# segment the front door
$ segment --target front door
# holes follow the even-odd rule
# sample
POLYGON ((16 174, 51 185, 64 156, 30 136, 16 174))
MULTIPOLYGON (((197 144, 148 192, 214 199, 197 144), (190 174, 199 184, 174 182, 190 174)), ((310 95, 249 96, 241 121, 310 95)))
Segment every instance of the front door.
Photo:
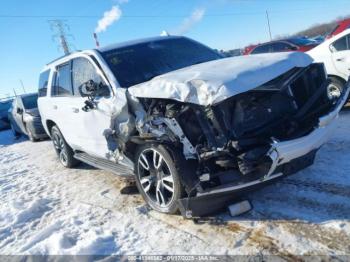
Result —
POLYGON ((72 117, 71 120, 71 125, 74 126, 74 132, 76 133, 75 144, 77 148, 85 152, 98 157, 106 158, 110 148, 107 142, 105 134, 106 130, 110 128, 112 119, 108 111, 100 110, 98 108, 104 108, 103 104, 109 105, 113 99, 111 88, 107 84, 94 62, 88 58, 84 57, 80 57, 72 60, 72 81, 74 97, 71 98, 69 103, 72 117), (97 85, 106 87, 107 92, 94 100, 96 107, 93 109, 83 110, 85 103, 88 99, 87 97, 82 97, 81 89, 89 80, 93 80, 97 85))
POLYGON ((348 79, 350 75, 350 34, 348 34, 335 41, 330 47, 330 48, 332 52, 332 61, 337 71, 346 79, 348 79))
POLYGON ((21 101, 20 97, 16 97, 13 102, 11 110, 12 110, 11 115, 13 116, 13 120, 14 128, 17 132, 24 133, 26 133, 25 128, 23 122, 23 116, 24 112, 23 105, 21 101))

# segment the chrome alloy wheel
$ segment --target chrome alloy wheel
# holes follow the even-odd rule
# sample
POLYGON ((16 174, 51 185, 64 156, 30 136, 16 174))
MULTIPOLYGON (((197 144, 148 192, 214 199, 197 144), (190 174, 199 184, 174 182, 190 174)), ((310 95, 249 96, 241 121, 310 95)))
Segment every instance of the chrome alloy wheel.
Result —
POLYGON ((172 201, 174 197, 174 178, 169 167, 169 165, 160 152, 152 148, 148 148, 141 152, 139 156, 137 165, 140 184, 142 189, 149 200, 159 207, 167 207, 172 201))
POLYGON ((59 134, 55 133, 54 133, 52 138, 55 149, 59 157, 61 163, 65 166, 67 166, 68 162, 68 159, 65 144, 63 139, 59 134))
POLYGON ((331 83, 330 83, 327 88, 327 94, 329 99, 332 100, 339 98, 341 95, 342 91, 338 85, 331 83))

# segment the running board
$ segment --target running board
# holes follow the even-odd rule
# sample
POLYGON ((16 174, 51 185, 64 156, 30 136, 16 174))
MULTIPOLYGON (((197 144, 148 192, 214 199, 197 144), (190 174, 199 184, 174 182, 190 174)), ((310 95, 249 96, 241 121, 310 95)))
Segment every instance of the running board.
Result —
POLYGON ((75 158, 94 167, 107 171, 108 171, 119 176, 126 177, 130 177, 134 176, 134 174, 133 170, 123 165, 115 163, 106 159, 104 159, 92 156, 86 153, 79 152, 74 154, 74 158, 75 158))

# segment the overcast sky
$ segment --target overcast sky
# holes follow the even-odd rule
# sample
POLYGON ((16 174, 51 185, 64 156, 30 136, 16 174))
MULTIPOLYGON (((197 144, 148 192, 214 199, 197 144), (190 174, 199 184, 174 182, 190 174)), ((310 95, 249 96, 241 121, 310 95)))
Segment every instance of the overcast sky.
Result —
POLYGON ((0 14, 0 37, 1 41, 0 58, 1 63, 0 72, 0 94, 13 94, 13 89, 22 94, 20 79, 22 80, 27 91, 36 91, 39 73, 45 63, 62 55, 62 50, 58 48, 59 44, 50 28, 48 20, 53 19, 64 19, 69 26, 69 33, 73 36, 68 38, 72 50, 94 48, 93 32, 97 32, 101 45, 158 35, 165 29, 172 34, 181 34, 195 39, 214 48, 223 49, 231 49, 245 46, 245 45, 269 40, 265 11, 268 10, 271 22, 272 36, 294 33, 314 24, 332 20, 337 17, 350 14, 350 0, 295 0, 291 1, 267 0, 171 0, 73 0, 62 0, 58 1, 42 0, 2 0, 0 14))

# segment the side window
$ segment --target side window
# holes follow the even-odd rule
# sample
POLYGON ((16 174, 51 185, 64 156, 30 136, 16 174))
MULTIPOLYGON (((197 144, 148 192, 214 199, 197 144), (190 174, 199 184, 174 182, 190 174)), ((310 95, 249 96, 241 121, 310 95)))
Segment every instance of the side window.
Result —
POLYGON ((73 95, 71 81, 71 67, 70 63, 66 63, 57 67, 57 71, 55 75, 55 79, 54 84, 52 96, 69 96, 73 95))
POLYGON ((250 53, 253 54, 268 53, 270 52, 270 45, 262 45, 257 47, 250 53))
POLYGON ((88 59, 84 58, 77 58, 73 60, 73 62, 72 73, 74 94, 78 96, 80 96, 79 87, 80 89, 82 85, 90 80, 92 80, 98 85, 105 88, 100 89, 104 92, 100 94, 103 96, 109 96, 110 94, 108 86, 106 84, 98 73, 93 65, 88 59))
POLYGON ((48 70, 41 73, 39 79, 38 96, 41 97, 46 96, 47 94, 48 79, 49 79, 50 70, 48 70))
POLYGON ((275 52, 282 52, 292 50, 292 46, 286 43, 281 42, 277 42, 272 44, 272 51, 275 52))
POLYGON ((331 45, 333 50, 335 51, 339 51, 350 50, 350 35, 346 35, 336 41, 331 45))

